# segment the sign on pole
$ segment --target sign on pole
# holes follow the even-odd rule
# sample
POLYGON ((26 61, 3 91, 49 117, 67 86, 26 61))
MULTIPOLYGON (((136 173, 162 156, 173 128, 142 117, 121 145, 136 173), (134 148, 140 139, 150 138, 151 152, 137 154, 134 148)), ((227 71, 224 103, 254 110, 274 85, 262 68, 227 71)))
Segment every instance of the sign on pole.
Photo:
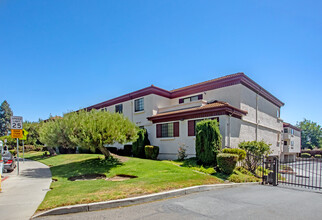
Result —
POLYGON ((22 140, 27 140, 27 135, 30 133, 28 132, 24 129, 22 129, 22 131, 23 137, 19 139, 22 140))
POLYGON ((11 129, 23 129, 23 118, 20 116, 11 116, 11 129))
POLYGON ((20 116, 11 116, 11 136, 12 138, 16 138, 17 142, 17 173, 19 176, 19 138, 23 138, 23 132, 22 134, 23 124, 23 118, 20 116))
POLYGON ((23 134, 22 130, 20 130, 12 129, 11 132, 11 137, 14 138, 23 138, 23 134))

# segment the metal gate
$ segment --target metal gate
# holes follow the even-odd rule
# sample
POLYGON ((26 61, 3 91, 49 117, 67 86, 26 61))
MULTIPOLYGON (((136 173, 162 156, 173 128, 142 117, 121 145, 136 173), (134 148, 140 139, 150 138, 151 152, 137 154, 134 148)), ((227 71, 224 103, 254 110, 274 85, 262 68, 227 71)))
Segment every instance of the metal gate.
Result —
POLYGON ((278 184, 305 188, 318 190, 322 190, 322 159, 318 158, 297 158, 293 161, 287 162, 278 161, 278 168, 276 174, 278 180, 278 184))

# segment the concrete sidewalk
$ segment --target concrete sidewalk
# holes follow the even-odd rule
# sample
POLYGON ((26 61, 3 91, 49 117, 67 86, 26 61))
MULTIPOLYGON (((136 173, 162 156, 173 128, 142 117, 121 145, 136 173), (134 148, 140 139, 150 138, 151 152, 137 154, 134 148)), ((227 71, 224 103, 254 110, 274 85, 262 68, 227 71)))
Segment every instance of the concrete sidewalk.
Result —
POLYGON ((0 194, 0 219, 5 220, 20 219, 18 220, 30 219, 40 204, 43 200, 46 194, 49 189, 51 182, 51 172, 49 167, 39 162, 29 160, 25 160, 25 162, 20 161, 20 174, 21 175, 17 176, 17 167, 13 172, 9 173, 4 173, 3 176, 7 177, 2 183, 2 191, 0 194))

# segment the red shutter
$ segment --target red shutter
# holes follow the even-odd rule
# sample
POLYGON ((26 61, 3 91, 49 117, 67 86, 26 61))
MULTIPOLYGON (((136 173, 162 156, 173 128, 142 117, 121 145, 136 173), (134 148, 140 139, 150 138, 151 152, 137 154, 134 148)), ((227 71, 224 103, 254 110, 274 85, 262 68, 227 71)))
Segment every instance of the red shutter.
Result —
POLYGON ((179 122, 175 122, 173 123, 174 125, 173 124, 174 129, 174 137, 179 137, 179 122))
POLYGON ((199 94, 198 96, 198 100, 204 99, 203 98, 203 94, 199 94))
POLYGON ((182 104, 183 103, 183 99, 179 99, 179 104, 182 104))
POLYGON ((189 120, 188 123, 188 136, 195 136, 195 121, 193 120, 189 120))
POLYGON ((156 136, 157 138, 161 138, 162 135, 161 124, 157 124, 156 127, 156 136))

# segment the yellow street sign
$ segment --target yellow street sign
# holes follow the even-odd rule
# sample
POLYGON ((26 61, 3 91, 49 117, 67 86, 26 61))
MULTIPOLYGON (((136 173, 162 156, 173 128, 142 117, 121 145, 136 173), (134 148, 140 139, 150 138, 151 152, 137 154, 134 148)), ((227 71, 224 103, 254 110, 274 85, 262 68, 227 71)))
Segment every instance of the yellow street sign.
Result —
POLYGON ((23 135, 23 137, 19 139, 22 140, 27 140, 27 135, 30 133, 28 132, 24 129, 22 129, 23 135))
POLYGON ((11 129, 11 137, 14 138, 23 138, 23 134, 22 129, 11 129))

